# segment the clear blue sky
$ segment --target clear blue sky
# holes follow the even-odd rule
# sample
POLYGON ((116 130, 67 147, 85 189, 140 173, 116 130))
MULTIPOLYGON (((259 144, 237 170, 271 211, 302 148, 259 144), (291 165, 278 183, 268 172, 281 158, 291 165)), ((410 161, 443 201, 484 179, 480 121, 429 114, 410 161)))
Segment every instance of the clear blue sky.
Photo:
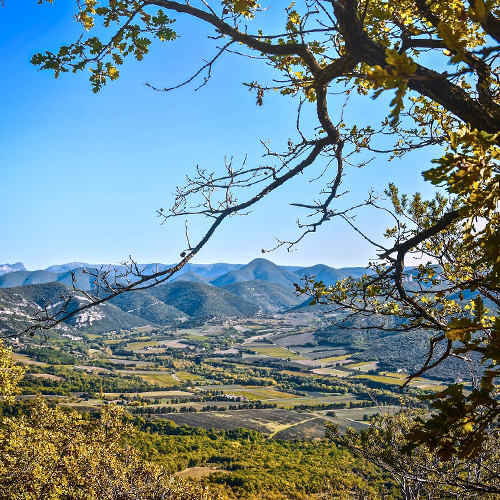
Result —
MULTIPOLYGON (((93 95, 85 73, 64 75, 56 81, 50 72, 38 72, 29 62, 35 51, 54 50, 77 39, 81 28, 72 18, 74 1, 54 0, 54 4, 37 5, 37 0, 5 0, 5 7, 0 9, 0 94, 1 98, 0 133, 0 189, 0 264, 23 261, 28 269, 38 269, 65 262, 116 263, 131 255, 140 262, 175 262, 184 247, 184 220, 161 226, 155 213, 158 208, 171 206, 175 186, 183 183, 186 174, 192 174, 196 165, 213 171, 220 168, 226 155, 241 163, 247 154, 249 163, 261 164, 264 151, 259 140, 270 140, 277 149, 284 148, 289 137, 294 137, 297 100, 276 95, 267 96, 263 107, 255 106, 255 98, 242 83, 257 80, 270 84, 274 75, 265 63, 228 55, 214 67, 212 81, 197 92, 193 84, 171 93, 158 93, 143 85, 147 82, 161 87, 176 84, 192 74, 215 53, 214 44, 207 41, 204 25, 177 16, 178 41, 155 45, 143 62, 128 61, 121 69, 121 78, 93 95)), ((260 250, 274 246, 274 237, 289 239, 297 235, 295 221, 302 213, 289 207, 292 201, 309 202, 321 190, 321 182, 309 183, 322 169, 321 164, 316 171, 304 176, 254 209, 250 216, 231 218, 193 262, 247 262, 262 255, 260 250)), ((310 265, 321 262, 336 267, 364 265, 375 256, 371 247, 339 220, 325 226, 301 244, 293 254, 282 250, 264 256, 279 264, 310 265)), ((384 157, 361 169, 346 167, 345 189, 349 191, 339 206, 354 204, 365 198, 370 187, 381 192, 391 180, 407 191, 422 189, 420 172, 428 167, 432 151, 388 163, 384 157)), ((349 121, 364 125, 376 119, 380 109, 385 110, 384 101, 365 99, 348 107, 349 121)), ((375 212, 361 212, 357 222, 375 238, 387 225, 375 212)), ((191 237, 201 236, 207 220, 190 221, 191 237)), ((270 12, 274 22, 284 15, 275 1, 270 12)))

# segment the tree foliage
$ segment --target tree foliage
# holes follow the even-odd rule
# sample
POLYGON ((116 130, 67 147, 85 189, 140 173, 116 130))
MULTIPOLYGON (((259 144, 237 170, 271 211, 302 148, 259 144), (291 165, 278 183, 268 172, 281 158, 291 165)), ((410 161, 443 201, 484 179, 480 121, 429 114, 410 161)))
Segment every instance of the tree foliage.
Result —
MULTIPOLYGON (((360 233, 351 216, 363 205, 382 209, 393 217, 394 223, 384 235, 388 242, 377 242, 365 235, 379 254, 362 280, 343 280, 334 287, 312 282, 298 290, 311 293, 317 301, 332 303, 357 314, 400 317, 400 330, 427 329, 431 336, 428 356, 416 377, 451 355, 473 360, 478 355, 486 371, 470 395, 456 384, 436 396, 433 404, 438 413, 414 430, 414 438, 440 448, 442 458, 476 456, 489 428, 498 418, 495 379, 500 373, 500 320, 498 316, 500 276, 499 151, 500 114, 498 61, 500 36, 500 6, 497 0, 359 0, 313 0, 296 2, 287 7, 283 26, 270 27, 267 32, 252 29, 252 18, 265 18, 268 11, 253 0, 204 1, 188 3, 165 0, 85 0, 78 3, 76 18, 89 34, 99 22, 106 28, 106 40, 86 36, 54 53, 36 53, 32 63, 58 74, 90 68, 93 91, 118 77, 118 68, 128 54, 142 60, 154 40, 174 40, 173 16, 185 15, 214 27, 214 57, 187 81, 163 90, 171 90, 201 77, 205 85, 218 58, 228 51, 261 58, 276 71, 275 84, 265 85, 257 80, 245 83, 256 93, 257 104, 263 105, 267 91, 296 97, 298 105, 297 134, 283 152, 266 148, 267 165, 235 167, 231 161, 220 175, 199 168, 184 187, 179 188, 171 211, 159 210, 160 217, 203 215, 213 222, 199 242, 191 244, 189 237, 180 262, 166 271, 145 275, 133 261, 129 265, 126 284, 108 271, 96 272, 95 284, 107 293, 84 307, 90 307, 128 290, 150 287, 171 277, 202 248, 225 218, 243 212, 298 175, 310 171, 312 179, 319 175, 325 182, 318 201, 294 203, 308 214, 307 223, 299 223, 302 233, 294 242, 279 241, 290 249, 304 237, 332 219, 342 219, 360 233), (436 159, 424 168, 425 179, 441 188, 434 199, 402 195, 392 183, 385 192, 391 203, 388 208, 374 195, 344 210, 335 208, 347 159, 354 164, 357 152, 387 153, 398 158, 418 148, 436 146, 436 159), (390 95, 392 100, 376 126, 357 116, 354 126, 341 114, 332 114, 343 106, 331 105, 334 93, 337 105, 339 97, 390 95), (316 109, 317 129, 302 130, 300 118, 302 107, 310 105, 316 109), (405 258, 414 253, 428 259, 410 278, 405 269, 405 258), (387 148, 387 136, 394 138, 394 144, 387 148)), ((33 329, 50 328, 74 312, 55 315, 42 311, 33 329)))
POLYGON ((459 498, 464 500, 496 498, 500 491, 498 449, 498 431, 490 432, 480 455, 473 460, 463 460, 455 457, 445 462, 441 461, 436 451, 420 445, 410 455, 404 450, 412 443, 407 439, 417 413, 409 409, 393 415, 383 414, 376 417, 368 429, 359 431, 350 428, 342 435, 335 424, 328 424, 327 436, 332 440, 345 446, 356 455, 361 456, 388 472, 399 485, 406 500, 459 498))
MULTIPOLYGON (((104 409, 99 419, 88 419, 76 412, 66 412, 59 408, 50 408, 43 399, 39 398, 35 402, 29 415, 17 417, 5 417, 0 420, 0 498, 7 500, 26 500, 45 499, 49 500, 78 499, 93 500, 114 499, 159 500, 167 498, 173 500, 209 500, 217 497, 198 485, 186 483, 167 474, 164 468, 144 462, 137 451, 126 441, 133 438, 134 427, 123 423, 123 411, 115 407, 104 409)), ((15 392, 17 383, 24 370, 13 365, 8 349, 0 348, 1 383, 4 395, 10 396, 15 392)))

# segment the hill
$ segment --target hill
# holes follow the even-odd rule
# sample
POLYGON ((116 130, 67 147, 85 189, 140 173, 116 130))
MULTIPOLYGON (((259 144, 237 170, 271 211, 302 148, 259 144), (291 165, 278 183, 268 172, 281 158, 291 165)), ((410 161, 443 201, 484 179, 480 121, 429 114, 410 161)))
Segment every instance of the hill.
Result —
POLYGON ((187 315, 173 306, 166 304, 151 294, 146 291, 136 291, 120 295, 110 300, 110 303, 118 307, 129 314, 137 316, 150 323, 161 326, 174 323, 187 315))
MULTIPOLYGON (((71 287, 57 282, 51 283, 28 285, 0 290, 0 329, 2 333, 10 332, 14 333, 25 328, 31 324, 30 317, 43 307, 47 306, 49 310, 54 310, 63 305, 65 296, 72 291, 71 287)), ((146 325, 147 321, 126 312, 111 304, 102 304, 87 311, 83 311, 70 318, 65 322, 66 326, 79 330, 83 330, 87 333, 100 333, 122 328, 129 328, 146 325)), ((68 304, 67 311, 70 312, 89 302, 89 299, 82 294, 76 294, 68 304)))
POLYGON ((314 276, 316 281, 321 281, 326 285, 333 285, 340 280, 349 277, 360 278, 366 271, 366 269, 362 267, 353 267, 337 269, 321 264, 316 264, 316 265, 299 269, 293 272, 302 278, 306 276, 310 277, 314 276))
POLYGON ((193 282, 203 283, 209 285, 210 285, 209 278, 210 277, 206 277, 198 275, 191 271, 187 271, 187 272, 180 274, 176 275, 172 280, 172 282, 186 281, 193 282))
POLYGON ((23 263, 19 262, 18 262, 14 264, 0 264, 0 275, 16 271, 26 271, 26 270, 23 263))
POLYGON ((255 280, 261 280, 281 285, 285 287, 292 288, 294 282, 297 282, 297 275, 265 259, 259 258, 252 261, 241 269, 232 271, 211 281, 211 284, 219 287, 233 283, 250 281, 255 280))
POLYGON ((271 313, 280 312, 295 307, 303 301, 302 297, 298 298, 291 289, 278 284, 257 279, 251 281, 241 282, 237 282, 222 286, 222 288, 248 301, 257 304, 262 312, 267 313, 271 313))
POLYGON ((251 315, 259 312, 259 307, 255 304, 249 302, 223 289, 201 283, 191 282, 173 282, 171 283, 151 288, 149 293, 166 304, 170 305, 191 316, 234 316, 251 315))

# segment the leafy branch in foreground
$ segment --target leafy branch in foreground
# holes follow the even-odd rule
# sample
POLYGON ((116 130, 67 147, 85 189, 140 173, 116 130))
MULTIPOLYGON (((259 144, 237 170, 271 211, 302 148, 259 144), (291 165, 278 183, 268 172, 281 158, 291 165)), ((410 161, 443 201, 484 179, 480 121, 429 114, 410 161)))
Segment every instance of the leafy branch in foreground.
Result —
MULTIPOLYGON (((272 84, 262 84, 257 77, 247 84, 261 106, 270 92, 298 98, 296 128, 282 153, 266 149, 266 165, 245 165, 239 170, 227 161, 223 175, 199 169, 195 176, 188 176, 187 187, 179 189, 171 212, 159 211, 160 218, 201 215, 211 222, 205 233, 194 245, 187 236, 187 248, 181 252, 182 261, 168 270, 147 274, 132 260, 122 275, 103 269, 94 274, 97 295, 88 295, 89 303, 75 310, 43 311, 29 332, 51 328, 77 312, 94 307, 119 294, 164 282, 197 254, 227 217, 245 213, 269 194, 305 173, 323 183, 318 202, 293 202, 309 217, 306 224, 299 221, 301 235, 313 232, 332 219, 341 219, 359 232, 350 212, 334 206, 342 194, 340 187, 349 165, 363 166, 367 161, 365 153, 400 157, 420 148, 440 145, 434 165, 425 167, 424 177, 442 189, 433 200, 401 196, 393 185, 387 191, 393 208, 382 207, 375 195, 364 202, 356 200, 349 205, 380 207, 396 222, 386 233, 391 245, 377 243, 375 238, 365 235, 379 255, 362 281, 344 280, 331 289, 309 283, 302 290, 357 314, 399 317, 402 329, 426 329, 430 334, 429 353, 417 377, 450 356, 480 357, 486 369, 479 385, 468 395, 454 385, 436 397, 437 414, 419 425, 418 438, 442 449, 441 456, 476 456, 486 439, 487 428, 498 420, 495 379, 499 375, 500 231, 500 191, 498 155, 500 124, 499 58, 500 52, 500 7, 498 1, 416 0, 379 0, 370 2, 315 0, 298 2, 285 9, 282 25, 253 30, 253 18, 266 20, 268 11, 252 0, 203 1, 188 3, 167 0, 79 1, 76 17, 87 33, 100 21, 108 35, 107 41, 84 37, 54 53, 37 54, 32 61, 41 68, 60 73, 90 68, 93 91, 119 76, 116 69, 126 54, 141 59, 154 39, 173 40, 171 16, 185 16, 214 30, 208 41, 216 55, 194 75, 207 83, 215 62, 228 53, 265 61, 276 74, 272 84), (388 93, 392 99, 388 107, 379 106, 380 116, 352 116, 349 102, 370 97, 377 98, 388 93), (430 261, 408 275, 404 259, 415 254, 430 261), (306 127, 300 115, 306 105, 314 108, 316 123, 306 127)), ((290 250, 302 237, 298 237, 287 244, 290 250)))
POLYGON ((499 439, 498 430, 490 431, 479 456, 471 460, 462 460, 455 457, 446 462, 440 461, 439 453, 424 446, 415 447, 410 455, 405 449, 412 444, 409 434, 414 424, 414 419, 419 414, 410 410, 403 410, 402 412, 392 415, 383 414, 375 418, 369 429, 357 431, 349 429, 342 435, 335 424, 328 424, 327 435, 330 439, 347 447, 354 455, 363 457, 387 472, 397 481, 401 488, 405 499, 414 500, 429 498, 435 499, 458 498, 466 500, 496 498, 500 492, 498 450, 499 439))

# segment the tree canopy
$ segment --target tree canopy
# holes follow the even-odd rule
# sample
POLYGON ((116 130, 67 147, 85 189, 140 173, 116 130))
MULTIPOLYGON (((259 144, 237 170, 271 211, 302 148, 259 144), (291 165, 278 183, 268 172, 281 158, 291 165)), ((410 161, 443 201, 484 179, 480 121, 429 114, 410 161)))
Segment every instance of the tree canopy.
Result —
MULTIPOLYGON (((312 295, 317 301, 331 303, 359 315, 398 316, 400 330, 424 329, 430 332, 429 354, 417 376, 451 356, 481 362, 485 369, 473 392, 465 393, 461 385, 453 385, 433 399, 437 414, 414 429, 414 438, 439 448, 443 458, 475 456, 499 412, 494 382, 500 371, 500 319, 498 315, 500 275, 499 157, 500 111, 498 60, 500 48, 500 3, 493 0, 364 0, 314 0, 294 2, 286 8, 286 20, 281 27, 265 24, 269 9, 253 0, 182 2, 163 0, 83 0, 76 5, 76 19, 82 26, 83 36, 55 52, 40 52, 31 59, 38 68, 52 70, 57 78, 61 73, 89 70, 93 92, 119 77, 119 69, 128 55, 142 60, 153 42, 176 40, 174 16, 189 16, 212 27, 214 56, 186 81, 162 90, 169 91, 197 80, 201 86, 208 83, 217 60, 229 52, 262 59, 277 75, 271 85, 257 81, 243 82, 255 93, 257 105, 264 105, 268 91, 295 97, 297 116, 286 151, 273 151, 267 143, 266 164, 235 166, 229 161, 218 174, 199 168, 177 192, 172 209, 158 211, 163 219, 201 215, 212 221, 206 233, 198 242, 191 242, 186 228, 187 247, 181 252, 181 262, 165 271, 147 275, 132 261, 125 276, 102 271, 94 277, 100 292, 85 309, 126 291, 145 288, 167 280, 197 254, 227 217, 242 213, 301 174, 311 171, 311 177, 320 176, 324 183, 318 200, 293 203, 307 214, 307 222, 298 222, 302 234, 293 241, 278 241, 278 246, 294 247, 306 235, 332 219, 341 219, 359 231, 353 216, 360 207, 369 206, 390 214, 394 222, 378 242, 366 235, 378 255, 362 280, 345 279, 332 288, 313 281, 297 288, 312 295), (434 147, 436 157, 430 165, 408 167, 422 169, 425 180, 439 187, 437 196, 427 201, 419 194, 401 194, 388 178, 387 203, 374 194, 347 209, 337 209, 346 164, 364 165, 368 154, 400 157, 425 147, 434 147), (380 99, 383 118, 377 125, 366 117, 346 117, 338 99, 369 98, 380 99), (302 129, 301 115, 308 106, 314 109, 317 122, 314 129, 302 129), (410 274, 405 265, 405 257, 418 254, 425 262, 410 274), (383 104, 385 94, 390 96, 390 105, 383 104)), ((42 310, 32 330, 50 328, 76 312, 65 307, 56 315, 42 310)))

